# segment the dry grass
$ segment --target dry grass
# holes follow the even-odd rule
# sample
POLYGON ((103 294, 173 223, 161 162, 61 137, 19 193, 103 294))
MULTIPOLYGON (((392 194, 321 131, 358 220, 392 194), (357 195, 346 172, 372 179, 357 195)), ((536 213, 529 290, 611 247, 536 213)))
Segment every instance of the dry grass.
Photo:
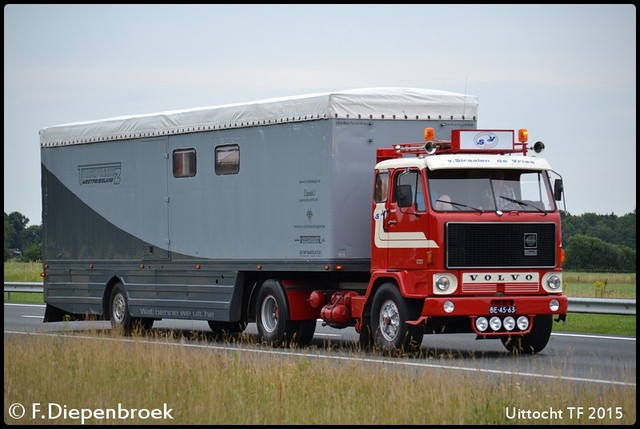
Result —
POLYGON ((42 280, 40 275, 43 269, 42 263, 36 262, 28 262, 6 261, 4 263, 4 282, 41 282, 42 280))
MULTIPOLYGON (((596 386, 575 382, 531 379, 524 377, 421 368, 362 360, 332 359, 282 352, 250 353, 229 348, 225 350, 185 345, 171 338, 118 338, 109 331, 96 332, 98 339, 81 338, 77 336, 4 336, 5 355, 4 364, 5 423, 36 424, 80 424, 78 419, 42 419, 38 413, 32 418, 32 404, 39 403, 44 410, 49 402, 71 409, 105 409, 121 407, 128 409, 162 409, 165 405, 172 410, 170 420, 134 419, 86 419, 86 424, 214 424, 219 425, 254 424, 359 424, 408 424, 633 424, 636 420, 635 373, 629 377, 634 386, 596 386), (590 420, 587 416, 569 418, 567 408, 576 406, 612 408, 621 407, 624 417, 590 420), (508 418, 508 414, 518 410, 545 411, 564 410, 563 416, 549 419, 508 418), (17 421, 8 415, 10 405, 17 402, 27 406, 27 416, 17 421)), ((561 371, 548 368, 547 373, 561 375, 561 371)))
POLYGON ((602 298, 621 299, 636 299, 636 273, 593 273, 571 272, 563 272, 563 290, 566 295, 570 297, 602 298))
POLYGON ((607 281, 612 284, 621 284, 636 285, 636 273, 595 273, 577 272, 565 271, 563 275, 564 281, 579 284, 577 283, 593 284, 598 281, 607 281))

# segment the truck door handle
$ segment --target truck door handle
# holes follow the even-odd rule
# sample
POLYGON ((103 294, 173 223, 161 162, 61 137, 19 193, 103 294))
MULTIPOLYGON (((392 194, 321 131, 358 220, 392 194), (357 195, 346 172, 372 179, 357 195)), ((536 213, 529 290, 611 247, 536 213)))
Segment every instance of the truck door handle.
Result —
POLYGON ((388 223, 390 225, 392 225, 397 224, 397 220, 389 220, 388 223))

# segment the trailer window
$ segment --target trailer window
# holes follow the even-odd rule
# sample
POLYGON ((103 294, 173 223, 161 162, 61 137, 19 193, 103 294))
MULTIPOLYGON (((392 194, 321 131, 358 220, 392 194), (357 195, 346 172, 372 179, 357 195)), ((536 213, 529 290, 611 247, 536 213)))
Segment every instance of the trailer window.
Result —
POLYGON ((177 178, 184 177, 192 177, 196 175, 196 154, 195 149, 178 149, 173 152, 172 160, 173 164, 173 176, 177 178))
POLYGON ((215 174, 220 175, 237 174, 239 171, 239 145, 225 145, 223 146, 219 146, 215 148, 215 174))

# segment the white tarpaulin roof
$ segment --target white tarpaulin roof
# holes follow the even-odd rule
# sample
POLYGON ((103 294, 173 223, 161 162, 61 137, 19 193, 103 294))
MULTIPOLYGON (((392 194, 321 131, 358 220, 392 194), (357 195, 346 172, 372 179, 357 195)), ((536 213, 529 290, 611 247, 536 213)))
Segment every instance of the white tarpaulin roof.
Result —
POLYGON ((254 102, 170 111, 141 115, 124 116, 101 120, 65 124, 45 128, 40 131, 40 142, 42 146, 53 146, 89 143, 109 140, 137 138, 234 128, 333 118, 346 119, 422 120, 429 119, 457 120, 464 119, 473 119, 477 118, 478 102, 476 96, 444 91, 427 89, 383 87, 379 88, 369 88, 268 99, 254 102))

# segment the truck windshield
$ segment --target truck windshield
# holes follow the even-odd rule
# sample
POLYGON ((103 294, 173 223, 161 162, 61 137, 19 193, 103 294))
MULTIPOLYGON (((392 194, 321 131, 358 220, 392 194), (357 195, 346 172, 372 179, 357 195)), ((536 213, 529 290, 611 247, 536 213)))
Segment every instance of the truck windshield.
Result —
POLYGON ((540 212, 544 213, 555 210, 555 205, 549 179, 546 171, 519 170, 509 169, 443 169, 439 170, 427 171, 428 178, 429 196, 432 207, 437 211, 517 211, 540 212))

